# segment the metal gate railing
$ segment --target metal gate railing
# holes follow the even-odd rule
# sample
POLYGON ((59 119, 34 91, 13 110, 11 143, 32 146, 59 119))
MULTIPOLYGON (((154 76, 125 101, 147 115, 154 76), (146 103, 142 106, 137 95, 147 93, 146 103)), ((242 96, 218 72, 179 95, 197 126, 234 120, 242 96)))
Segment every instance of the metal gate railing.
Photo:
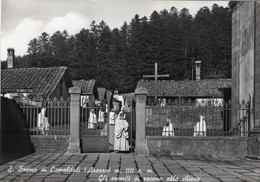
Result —
POLYGON ((244 137, 248 136, 250 125, 250 121, 252 110, 250 106, 250 102, 246 102, 244 101, 238 104, 235 104, 231 102, 226 103, 222 102, 204 102, 203 99, 200 103, 189 100, 185 100, 181 99, 181 100, 168 101, 163 103, 158 100, 155 102, 147 102, 146 111, 146 135, 149 136, 239 136, 244 137))
POLYGON ((81 107, 81 115, 80 119, 81 133, 82 131, 81 135, 96 136, 107 136, 108 134, 108 129, 107 125, 108 121, 109 113, 106 112, 106 107, 81 107))
POLYGON ((70 102, 69 98, 63 99, 65 98, 49 98, 35 97, 32 99, 20 97, 15 99, 17 104, 19 105, 24 115, 26 122, 28 128, 30 132, 30 135, 69 135, 70 127, 70 102))
POLYGON ((112 93, 111 91, 107 91, 103 88, 98 88, 99 94, 99 99, 97 100, 94 99, 94 96, 83 96, 82 94, 80 113, 80 136, 82 152, 109 152, 109 118, 110 104, 112 93))

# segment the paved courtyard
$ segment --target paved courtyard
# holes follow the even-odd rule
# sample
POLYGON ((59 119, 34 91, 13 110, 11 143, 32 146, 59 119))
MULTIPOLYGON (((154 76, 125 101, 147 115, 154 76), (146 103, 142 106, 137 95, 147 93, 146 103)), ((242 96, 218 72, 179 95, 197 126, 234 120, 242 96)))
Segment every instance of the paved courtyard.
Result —
POLYGON ((27 181, 36 182, 47 181, 52 182, 65 181, 67 182, 100 181, 199 181, 214 182, 221 181, 228 182, 235 181, 233 182, 245 181, 260 182, 260 160, 240 159, 224 159, 206 158, 184 157, 177 156, 165 157, 156 157, 145 155, 140 155, 120 153, 105 153, 97 154, 93 153, 89 154, 70 155, 66 154, 52 154, 36 153, 31 155, 12 161, 0 166, 0 182, 15 181, 27 181))

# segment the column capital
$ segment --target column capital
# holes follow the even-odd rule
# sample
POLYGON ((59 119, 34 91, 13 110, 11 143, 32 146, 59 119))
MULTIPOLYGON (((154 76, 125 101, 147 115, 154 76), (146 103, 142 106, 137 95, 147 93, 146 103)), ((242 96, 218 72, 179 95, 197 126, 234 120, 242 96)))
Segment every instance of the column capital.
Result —
POLYGON ((81 92, 81 88, 79 87, 70 87, 69 89, 69 93, 72 94, 80 94, 81 92))
POLYGON ((147 89, 142 87, 139 87, 135 89, 135 95, 147 95, 148 94, 148 90, 147 89))

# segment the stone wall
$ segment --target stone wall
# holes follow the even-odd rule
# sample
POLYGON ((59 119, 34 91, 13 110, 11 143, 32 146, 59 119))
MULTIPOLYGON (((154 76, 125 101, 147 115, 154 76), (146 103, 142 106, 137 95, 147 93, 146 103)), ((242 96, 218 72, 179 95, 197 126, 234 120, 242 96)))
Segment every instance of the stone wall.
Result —
POLYGON ((256 21, 255 19, 256 25, 256 31, 255 48, 255 71, 254 69, 255 75, 255 103, 254 101, 255 107, 255 127, 256 127, 260 128, 260 2, 257 1, 256 4, 256 21))
POLYGON ((250 139, 249 144, 249 155, 256 156, 260 156, 260 2, 256 1, 258 2, 255 2, 256 7, 255 10, 255 30, 256 28, 255 35, 255 68, 254 72, 255 76, 254 85, 254 90, 255 94, 254 99, 254 118, 255 118, 253 131, 252 129, 251 133, 251 137, 255 137, 250 139))
POLYGON ((246 157, 248 149, 248 138, 236 137, 186 137, 188 136, 182 137, 174 137, 168 138, 155 136, 147 137, 147 145, 149 154, 154 155, 174 155, 189 156, 212 157, 229 158, 246 157))
MULTIPOLYGON (((239 28, 239 13, 238 9, 235 9, 232 14, 232 100, 234 100, 238 101, 239 99, 239 67, 240 65, 238 61, 239 59, 239 38, 238 36, 240 32, 239 28)), ((236 117, 234 116, 233 116, 234 118, 236 117)))
POLYGON ((240 88, 239 99, 240 103, 243 100, 248 100, 249 95, 253 96, 254 94, 254 71, 253 73, 254 67, 254 2, 247 2, 245 3, 241 3, 239 7, 239 19, 240 23, 239 24, 240 34, 238 35, 239 41, 239 48, 240 60, 238 61, 240 65, 239 76, 240 74, 240 88))
MULTIPOLYGON (((247 101, 249 100, 249 94, 251 97, 251 101, 253 104, 254 90, 254 68, 255 60, 254 62, 255 50, 254 38, 255 28, 255 18, 254 14, 255 2, 242 2, 238 3, 232 14, 232 100, 238 101, 240 102, 244 100, 247 101)), ((251 122, 252 120, 251 127, 253 124, 254 119, 252 114, 251 116, 251 122)), ((233 115, 232 118, 236 118, 238 117, 233 115)), ((233 125, 237 122, 233 120, 233 125)))
POLYGON ((251 116, 251 122, 249 143, 248 150, 249 155, 260 156, 260 2, 256 1, 252 1, 250 2, 236 2, 232 14, 232 99, 241 100, 245 99, 246 100, 249 94, 252 96, 252 102, 253 113, 251 116))
POLYGON ((32 135, 31 138, 34 148, 36 152, 53 153, 66 153, 69 145, 69 135, 46 135, 48 136, 42 135, 32 135))
MULTIPOLYGON (((239 23, 239 10, 237 9, 236 8, 232 14, 232 91, 231 89, 232 94, 231 98, 233 101, 239 101, 239 89, 240 85, 239 72, 240 67, 239 60, 240 56, 239 51, 239 37, 238 35, 240 34, 239 23)), ((236 113, 231 113, 231 128, 235 126, 237 116, 236 113)))

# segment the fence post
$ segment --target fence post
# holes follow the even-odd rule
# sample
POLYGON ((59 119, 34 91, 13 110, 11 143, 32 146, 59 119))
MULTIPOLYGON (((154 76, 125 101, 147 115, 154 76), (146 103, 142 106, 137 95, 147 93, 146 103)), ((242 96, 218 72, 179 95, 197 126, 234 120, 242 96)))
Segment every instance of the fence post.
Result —
POLYGON ((146 154, 148 150, 147 151, 146 138, 146 123, 145 119, 146 115, 146 103, 147 89, 143 88, 138 88, 135 90, 136 100, 136 146, 135 153, 140 154, 146 154))
POLYGON ((71 87, 70 89, 69 87, 70 101, 70 138, 69 145, 67 153, 79 153, 81 152, 79 135, 80 129, 80 100, 81 88, 77 87, 71 87))

